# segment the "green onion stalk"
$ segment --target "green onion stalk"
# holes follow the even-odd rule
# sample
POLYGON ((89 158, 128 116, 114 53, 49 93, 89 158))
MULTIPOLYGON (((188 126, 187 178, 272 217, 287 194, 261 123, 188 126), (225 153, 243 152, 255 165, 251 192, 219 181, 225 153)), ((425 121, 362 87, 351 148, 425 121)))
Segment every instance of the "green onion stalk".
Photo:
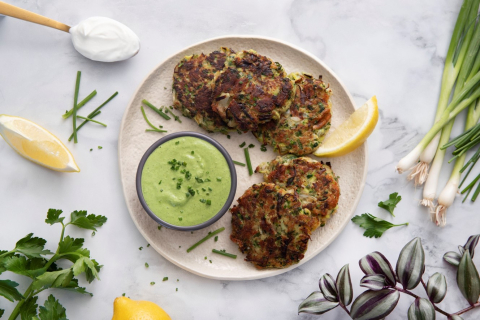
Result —
MULTIPOLYGON (((449 140, 454 123, 454 118, 443 128, 432 165, 423 190, 423 197, 421 204, 430 208, 432 220, 439 225, 444 225, 444 214, 440 216, 436 214, 437 210, 434 205, 434 201, 437 191, 438 181, 442 168, 446 151, 443 147, 449 140)), ((469 30, 466 35, 466 38, 472 35, 471 40, 458 77, 453 97, 458 96, 465 87, 476 75, 479 71, 480 67, 480 56, 478 55, 480 47, 480 27, 475 25, 477 16, 479 1, 476 1, 473 5, 475 10, 472 9, 470 26, 468 26, 469 30)), ((472 118, 466 122, 466 131, 475 125, 476 121, 472 118)), ((474 110, 476 102, 473 102, 470 106, 470 110, 474 110)), ((454 183, 454 178, 448 185, 451 187, 454 183)), ((451 201, 453 203, 454 195, 451 201)), ((444 202, 445 205, 450 202, 444 202)))
MULTIPOLYGON (((478 0, 464 0, 458 16, 452 36, 447 54, 442 78, 441 89, 435 119, 435 123, 437 123, 446 109, 448 104, 449 98, 466 55, 467 51, 473 32, 473 28, 469 29, 469 22, 474 21, 478 7, 478 0)), ((425 145, 420 148, 414 150, 415 152, 400 160, 395 169, 400 173, 412 170, 408 177, 409 180, 415 179, 415 185, 420 185, 424 183, 428 174, 429 165, 434 158, 440 139, 440 133, 438 133, 425 145)))
MULTIPOLYGON (((456 160, 452 173, 446 185, 440 194, 438 200, 438 205, 435 211, 432 215, 432 220, 439 226, 446 226, 446 216, 447 210, 453 203, 458 192, 462 171, 466 157, 466 152, 463 152, 456 160)), ((480 117, 480 111, 477 107, 477 103, 473 103, 469 106, 465 127, 465 131, 467 131, 476 125, 480 117)), ((446 149, 441 150, 444 154, 446 149)))

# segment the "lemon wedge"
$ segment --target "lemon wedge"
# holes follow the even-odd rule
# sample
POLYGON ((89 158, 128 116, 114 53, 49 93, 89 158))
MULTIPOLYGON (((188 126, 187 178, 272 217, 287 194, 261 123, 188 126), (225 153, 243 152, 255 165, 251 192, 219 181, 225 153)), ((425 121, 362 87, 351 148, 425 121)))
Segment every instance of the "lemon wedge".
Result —
POLYGON ((54 135, 42 127, 28 120, 18 117, 1 114, 0 117, 0 134, 11 147, 18 153, 25 158, 29 160, 52 170, 64 172, 79 172, 80 170, 75 161, 72 154, 62 142, 54 135))
POLYGON ((126 297, 119 297, 114 300, 114 312, 112 320, 171 320, 171 317, 161 308, 156 304, 152 302, 148 301, 136 300, 132 300, 126 297))
POLYGON ((358 109, 345 121, 328 136, 325 139, 323 143, 314 153, 315 156, 322 157, 335 157, 344 155, 353 151, 365 142, 376 126, 378 119, 378 108, 376 96, 374 96, 363 105, 363 106, 358 109))

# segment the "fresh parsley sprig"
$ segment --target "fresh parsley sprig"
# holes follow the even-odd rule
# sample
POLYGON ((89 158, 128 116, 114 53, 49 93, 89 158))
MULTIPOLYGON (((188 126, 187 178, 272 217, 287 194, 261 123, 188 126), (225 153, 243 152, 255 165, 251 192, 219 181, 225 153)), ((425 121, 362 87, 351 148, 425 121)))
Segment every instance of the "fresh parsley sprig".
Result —
POLYGON ((384 209, 388 211, 394 218, 395 216, 393 212, 396 207, 396 205, 401 201, 402 197, 398 195, 398 192, 395 192, 389 195, 389 199, 384 201, 380 201, 378 204, 379 207, 384 209))
MULTIPOLYGON (((66 310, 53 295, 49 296, 44 305, 39 307, 37 303, 39 293, 50 288, 58 288, 92 296, 85 288, 79 286, 77 277, 81 274, 85 274, 86 280, 90 283, 94 280, 99 278, 98 274, 102 266, 94 259, 90 258, 90 251, 83 247, 84 239, 65 236, 66 226, 73 225, 80 228, 95 231, 108 220, 105 216, 89 214, 85 211, 75 211, 71 213, 69 222, 65 223, 65 217, 61 217, 62 210, 50 209, 47 214, 46 223, 52 225, 61 223, 62 229, 56 252, 45 249, 46 240, 36 237, 31 233, 18 241, 13 249, 9 251, 0 251, 0 274, 7 271, 30 278, 32 282, 22 295, 16 288, 19 284, 10 280, 0 280, 0 295, 12 302, 19 301, 8 319, 16 319, 20 314, 22 319, 50 319, 54 320, 61 319, 66 319, 66 310), (71 263, 70 267, 62 269, 55 264, 60 261, 67 261, 71 263)), ((0 317, 5 311, 0 310, 0 317)))
POLYGON ((382 236, 384 232, 393 227, 403 226, 404 225, 408 225, 408 222, 406 223, 396 225, 382 219, 376 217, 368 213, 365 213, 360 216, 356 216, 351 219, 354 223, 365 229, 364 236, 371 238, 373 237, 378 238, 382 236))

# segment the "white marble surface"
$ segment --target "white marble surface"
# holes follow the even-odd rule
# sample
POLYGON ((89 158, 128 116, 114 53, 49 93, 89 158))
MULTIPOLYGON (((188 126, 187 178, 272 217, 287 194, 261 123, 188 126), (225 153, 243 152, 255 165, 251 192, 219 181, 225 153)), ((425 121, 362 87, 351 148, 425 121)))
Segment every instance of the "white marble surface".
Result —
MULTIPOLYGON (((69 319, 111 319, 113 298, 124 293, 135 299, 146 299, 158 303, 175 319, 316 319, 316 316, 297 315, 297 306, 311 291, 318 290, 317 279, 325 272, 336 274, 342 265, 350 262, 356 297, 362 290, 357 286, 362 275, 356 262, 370 251, 381 250, 394 264, 402 246, 416 235, 422 238, 427 256, 427 275, 439 271, 447 275, 450 289, 446 299, 440 306, 452 312, 467 306, 454 282, 455 272, 441 260, 443 253, 465 242, 468 236, 480 231, 479 205, 457 203, 448 212, 448 226, 440 230, 430 222, 425 211, 416 205, 422 194, 394 172, 394 163, 421 138, 433 121, 444 58, 461 0, 390 1, 372 0, 360 1, 180 1, 32 0, 6 1, 72 25, 84 18, 96 15, 111 17, 128 24, 142 40, 141 52, 134 59, 122 63, 106 64, 89 61, 74 51, 67 34, 9 18, 0 18, 0 113, 22 116, 41 124, 63 139, 69 136, 71 123, 61 119, 60 114, 71 107, 75 72, 82 70, 81 97, 97 88, 98 94, 87 108, 92 108, 118 89, 120 94, 99 117, 110 125, 106 130, 91 127, 82 129, 79 144, 69 146, 82 170, 81 174, 58 174, 23 160, 0 139, 0 249, 12 248, 15 241, 31 231, 47 239, 53 247, 60 231, 43 223, 48 207, 60 208, 67 212, 80 208, 108 216, 109 222, 92 238, 89 232, 70 230, 73 236, 85 238, 93 257, 105 265, 100 274, 102 280, 86 287, 95 294, 93 298, 58 291, 54 292, 66 308, 69 319), (395 222, 410 221, 410 226, 388 231, 381 239, 368 239, 362 236, 362 230, 350 223, 341 235, 326 250, 304 265, 286 274, 262 280, 239 282, 214 281, 190 274, 173 265, 150 249, 133 224, 127 211, 121 190, 117 158, 117 137, 122 114, 133 92, 149 70, 165 58, 184 47, 208 38, 230 34, 256 34, 280 39, 297 45, 315 54, 334 70, 346 85, 359 105, 370 96, 377 94, 381 111, 379 123, 369 141, 369 173, 363 196, 355 214, 369 212, 391 221, 389 214, 376 207, 377 201, 386 199, 391 192, 398 191, 404 198, 398 207, 395 222), (149 262, 150 268, 145 270, 144 262, 149 262), (160 280, 165 276, 169 277, 168 283, 160 280)), ((412 298, 403 295, 398 307, 388 319, 404 319, 412 298)), ((321 317, 325 319, 348 319, 342 310, 335 310, 321 317)), ((478 319, 479 310, 466 314, 465 319, 478 319)), ((2 298, 0 308, 12 309, 11 304, 2 298)), ((24 280, 18 277, 22 291, 26 288, 24 280)), ((474 259, 480 263, 480 254, 474 259)))

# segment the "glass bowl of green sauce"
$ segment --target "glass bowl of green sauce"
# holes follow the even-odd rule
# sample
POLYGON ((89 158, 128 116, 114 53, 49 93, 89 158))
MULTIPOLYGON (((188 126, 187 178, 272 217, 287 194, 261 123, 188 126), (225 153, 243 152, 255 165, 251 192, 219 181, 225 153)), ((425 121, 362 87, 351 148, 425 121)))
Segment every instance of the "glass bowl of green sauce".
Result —
POLYGON ((141 204, 150 217, 162 226, 175 230, 190 231, 201 229, 213 224, 227 212, 234 199, 237 185, 237 179, 234 164, 230 156, 224 147, 214 139, 204 134, 193 132, 177 132, 166 136, 158 140, 146 151, 139 164, 136 179, 136 189, 141 204))

